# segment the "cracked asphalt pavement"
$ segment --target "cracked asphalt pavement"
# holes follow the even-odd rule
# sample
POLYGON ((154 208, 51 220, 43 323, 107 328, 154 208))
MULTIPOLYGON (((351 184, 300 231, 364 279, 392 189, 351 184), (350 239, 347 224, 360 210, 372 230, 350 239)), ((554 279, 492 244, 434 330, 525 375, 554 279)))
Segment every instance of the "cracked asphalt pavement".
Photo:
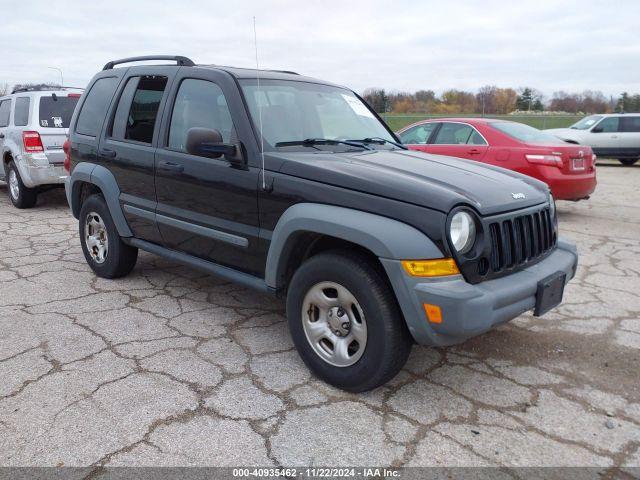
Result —
POLYGON ((34 210, 17 210, 8 203, 5 184, 0 184, 0 466, 309 466, 482 466, 588 466, 630 468, 640 466, 640 165, 626 169, 612 163, 598 168, 599 187, 590 201, 558 204, 561 233, 577 243, 581 256, 577 278, 567 287, 563 305, 540 319, 527 314, 506 325, 456 347, 441 349, 415 347, 406 368, 388 385, 366 394, 346 394, 313 378, 297 356, 287 331, 283 301, 267 297, 142 252, 133 274, 116 282, 97 278, 86 265, 79 244, 76 221, 69 212, 62 189, 43 194, 34 210))

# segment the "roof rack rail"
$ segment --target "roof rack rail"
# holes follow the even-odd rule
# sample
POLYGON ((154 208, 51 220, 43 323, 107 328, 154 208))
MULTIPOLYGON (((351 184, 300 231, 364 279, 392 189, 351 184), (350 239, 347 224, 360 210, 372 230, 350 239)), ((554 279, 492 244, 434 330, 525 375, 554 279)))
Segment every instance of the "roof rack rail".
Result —
POLYGON ((176 61, 178 66, 195 66, 195 64, 192 60, 187 57, 183 56, 161 55, 151 55, 149 56, 142 56, 125 58, 112 61, 108 62, 103 68, 103 70, 107 70, 112 69, 116 65, 140 61, 161 60, 169 60, 176 61))
POLYGON ((84 87, 61 86, 57 85, 38 85, 36 86, 22 87, 14 89, 11 94, 27 92, 46 91, 56 90, 75 89, 80 89, 84 90, 84 87))
POLYGON ((280 73, 283 73, 297 75, 301 75, 298 73, 293 71, 285 70, 268 70, 268 71, 280 73))

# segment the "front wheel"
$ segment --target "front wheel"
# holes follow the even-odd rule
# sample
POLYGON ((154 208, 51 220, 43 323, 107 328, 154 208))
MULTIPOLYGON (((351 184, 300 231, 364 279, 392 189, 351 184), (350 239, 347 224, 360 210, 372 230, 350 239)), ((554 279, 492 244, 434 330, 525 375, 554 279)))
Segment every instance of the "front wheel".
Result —
POLYGON ((339 388, 352 392, 361 392, 380 386, 395 376, 405 364, 411 350, 412 340, 391 289, 376 264, 365 256, 337 251, 317 255, 306 261, 296 272, 292 278, 287 296, 287 314, 289 326, 294 343, 304 362, 319 378, 339 388))
POLYGON ((29 188, 25 186, 21 178, 15 163, 12 160, 7 167, 7 180, 9 197, 12 203, 16 208, 25 209, 34 207, 37 201, 38 189, 29 188))
POLYGON ((104 278, 116 278, 125 276, 133 269, 137 261, 138 249, 124 243, 118 233, 105 201, 101 195, 95 194, 86 199, 82 205, 79 217, 79 231, 83 253, 88 264, 97 275, 104 278))
POLYGON ((627 166, 631 166, 635 164, 638 160, 639 159, 618 159, 622 165, 627 166))

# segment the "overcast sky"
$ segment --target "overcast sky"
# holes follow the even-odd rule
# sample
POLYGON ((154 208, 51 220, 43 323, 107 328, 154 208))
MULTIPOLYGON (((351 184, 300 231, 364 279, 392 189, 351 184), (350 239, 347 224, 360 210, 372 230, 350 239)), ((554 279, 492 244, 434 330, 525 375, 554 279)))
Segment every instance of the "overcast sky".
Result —
POLYGON ((617 96, 621 91, 640 92, 640 1, 560 1, 422 0, 385 2, 367 1, 237 1, 141 0, 99 2, 58 0, 54 2, 0 0, 3 22, 0 32, 0 83, 57 82, 60 74, 47 66, 62 68, 66 85, 84 86, 108 59, 150 54, 184 54, 197 62, 255 67, 252 17, 256 17, 260 68, 288 69, 349 86, 358 92, 370 86, 405 91, 432 89, 439 93, 448 88, 475 89, 486 84, 509 87, 533 86, 548 95, 559 89, 575 92, 591 89, 617 96))

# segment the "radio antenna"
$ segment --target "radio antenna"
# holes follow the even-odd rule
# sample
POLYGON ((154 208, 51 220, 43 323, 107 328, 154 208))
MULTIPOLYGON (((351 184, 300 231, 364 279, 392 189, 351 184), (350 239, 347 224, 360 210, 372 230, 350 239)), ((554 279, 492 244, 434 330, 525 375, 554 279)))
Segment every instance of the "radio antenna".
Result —
POLYGON ((254 15, 253 19, 254 39, 256 66, 257 88, 258 94, 257 101, 258 105, 259 121, 260 148, 261 162, 262 189, 266 190, 265 168, 264 145, 263 131, 262 114, 262 102, 260 86, 260 78, 258 56, 256 25, 256 19, 254 15))

